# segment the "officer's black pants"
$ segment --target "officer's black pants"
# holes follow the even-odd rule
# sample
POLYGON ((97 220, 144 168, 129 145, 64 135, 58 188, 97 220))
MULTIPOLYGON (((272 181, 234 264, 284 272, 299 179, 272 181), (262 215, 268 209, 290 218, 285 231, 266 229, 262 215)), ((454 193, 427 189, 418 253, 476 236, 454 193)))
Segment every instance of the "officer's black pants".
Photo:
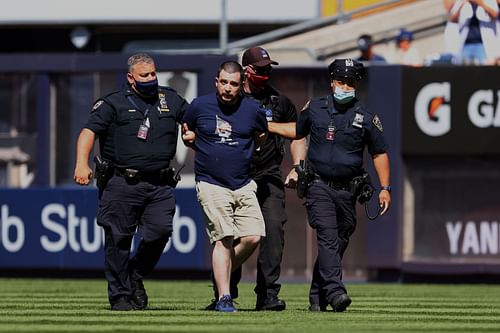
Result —
POLYGON ((132 292, 130 278, 132 274, 138 278, 142 278, 152 271, 157 263, 172 232, 172 222, 175 211, 175 201, 172 189, 167 186, 159 186, 144 182, 140 182, 134 185, 128 185, 123 177, 113 176, 102 193, 97 214, 97 223, 105 229, 105 275, 108 281, 108 296, 111 304, 121 296, 126 295, 130 296, 132 292), (130 250, 132 239, 137 230, 142 237, 134 257, 130 259, 130 250))
POLYGON ((285 193, 283 184, 280 180, 273 178, 263 178, 257 182, 257 195, 265 223, 266 235, 262 240, 260 244, 257 262, 257 283, 255 289, 255 293, 261 298, 265 298, 271 296, 277 296, 280 290, 281 285, 277 282, 280 276, 282 259, 284 244, 284 225, 287 220, 285 209, 285 193))
MULTIPOLYGON (((259 252, 257 260, 257 282, 254 290, 260 300, 272 296, 277 296, 282 285, 277 282, 280 276, 282 259, 284 244, 284 226, 287 220, 285 209, 285 193, 284 186, 281 180, 274 177, 265 177, 256 181, 257 185, 257 196, 264 219, 265 223, 266 237, 263 237, 259 247, 259 252)), ((241 277, 241 267, 231 274, 231 286, 234 291, 241 277)))
POLYGON ((342 282, 342 265, 341 261, 344 253, 348 245, 349 239, 355 229, 356 224, 355 207, 355 199, 349 191, 334 189, 323 183, 315 183, 309 188, 306 199, 306 205, 309 222, 312 228, 316 230, 318 247, 318 255, 314 267, 309 298, 311 304, 316 304, 325 305, 332 302, 335 296, 346 292, 345 286, 342 282))

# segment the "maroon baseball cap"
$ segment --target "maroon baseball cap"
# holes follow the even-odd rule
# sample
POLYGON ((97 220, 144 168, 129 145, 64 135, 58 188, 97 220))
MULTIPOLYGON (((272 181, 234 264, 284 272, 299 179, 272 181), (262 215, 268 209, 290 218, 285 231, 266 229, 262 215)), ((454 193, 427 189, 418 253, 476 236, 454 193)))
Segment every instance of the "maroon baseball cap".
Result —
POLYGON ((256 67, 263 67, 267 66, 271 64, 278 65, 279 63, 270 59, 270 55, 264 48, 260 47, 255 47, 247 49, 243 54, 242 59, 242 66, 252 65, 256 67))

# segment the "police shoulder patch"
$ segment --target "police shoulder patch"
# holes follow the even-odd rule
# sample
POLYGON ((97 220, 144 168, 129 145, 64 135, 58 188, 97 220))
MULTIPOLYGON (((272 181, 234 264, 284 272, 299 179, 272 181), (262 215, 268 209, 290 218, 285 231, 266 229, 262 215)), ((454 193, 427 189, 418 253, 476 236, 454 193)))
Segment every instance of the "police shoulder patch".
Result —
POLYGON ((93 111, 94 111, 100 107, 104 102, 104 100, 99 100, 93 105, 92 110, 93 111))
POLYGON ((305 110, 309 107, 310 101, 310 99, 303 107, 301 110, 301 112, 305 110))
POLYGON ((373 118, 373 123, 379 131, 383 132, 383 127, 380 119, 377 114, 373 118))

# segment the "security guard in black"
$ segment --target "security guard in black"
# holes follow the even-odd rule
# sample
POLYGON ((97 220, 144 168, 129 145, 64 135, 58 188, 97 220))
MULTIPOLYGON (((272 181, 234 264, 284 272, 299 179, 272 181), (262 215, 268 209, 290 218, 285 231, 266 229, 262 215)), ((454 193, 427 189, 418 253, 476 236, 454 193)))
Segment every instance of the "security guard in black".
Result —
POLYGON ((90 182, 91 171, 88 165, 88 159, 95 139, 99 138, 101 158, 114 166, 114 171, 104 188, 100 188, 97 222, 105 230, 105 275, 108 281, 108 297, 112 309, 121 311, 147 308, 148 298, 142 280, 154 269, 172 232, 172 223, 175 210, 175 200, 172 188, 162 181, 162 174, 169 166, 176 152, 178 126, 188 105, 186 101, 170 88, 158 86, 155 67, 153 59, 145 54, 137 54, 129 57, 128 88, 111 93, 97 100, 87 123, 79 136, 77 144, 77 159, 74 178, 78 184, 86 185, 90 182), (140 242, 134 255, 130 259, 130 251, 132 239, 136 231, 141 235, 140 242))
MULTIPOLYGON (((287 221, 287 217, 285 209, 285 187, 282 177, 280 168, 285 152, 285 138, 272 133, 267 133, 266 139, 254 152, 252 163, 252 176, 257 184, 257 197, 265 221, 266 237, 261 240, 257 262, 257 273, 256 286, 254 290, 257 296, 256 310, 283 311, 286 307, 285 300, 279 298, 281 265, 285 242, 285 231, 284 226, 287 221)), ((272 59, 268 51, 261 47, 257 46, 245 50, 242 56, 242 64, 245 70, 244 92, 246 96, 255 100, 266 110, 266 116, 268 123, 274 122, 283 123, 296 122, 297 118, 296 108, 288 97, 281 93, 269 83, 272 75, 273 65, 280 65, 272 59)), ((290 141, 290 151, 293 159, 297 141, 290 141)), ((231 286, 235 281, 234 277, 239 272, 235 270, 231 277, 231 286)))
MULTIPOLYGON (((266 230, 266 236, 261 242, 257 259, 257 283, 254 290, 257 295, 256 310, 282 310, 286 307, 285 302, 278 297, 281 287, 279 281, 285 239, 284 226, 287 220, 285 208, 285 191, 280 168, 285 152, 285 139, 275 134, 268 133, 264 142, 254 153, 252 164, 252 175, 257 185, 257 196, 265 222, 266 230)), ((296 108, 290 100, 267 83, 260 92, 247 96, 256 100, 266 109, 268 122, 296 122, 297 118, 296 108)))

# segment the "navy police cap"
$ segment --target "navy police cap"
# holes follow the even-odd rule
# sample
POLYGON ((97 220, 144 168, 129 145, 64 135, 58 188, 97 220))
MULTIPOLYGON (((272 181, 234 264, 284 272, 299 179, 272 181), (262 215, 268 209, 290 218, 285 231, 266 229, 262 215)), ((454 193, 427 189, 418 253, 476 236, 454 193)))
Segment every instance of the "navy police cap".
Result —
POLYGON ((335 59, 328 67, 329 72, 332 79, 346 78, 350 79, 354 79, 358 81, 362 79, 365 75, 365 69, 362 63, 352 59, 335 59))

